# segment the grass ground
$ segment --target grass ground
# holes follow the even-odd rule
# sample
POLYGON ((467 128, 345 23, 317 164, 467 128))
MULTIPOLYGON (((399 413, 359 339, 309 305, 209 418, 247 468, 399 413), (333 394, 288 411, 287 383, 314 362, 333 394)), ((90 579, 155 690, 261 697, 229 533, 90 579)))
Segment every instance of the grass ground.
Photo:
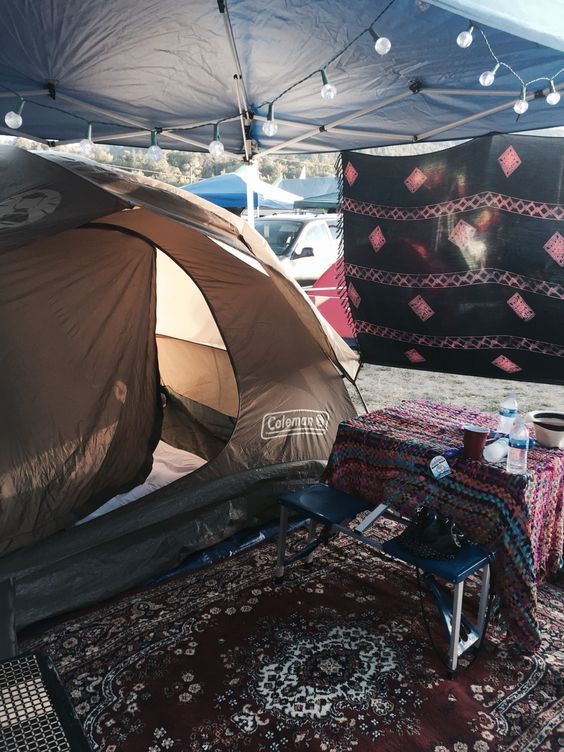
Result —
MULTIPOLYGON (((519 412, 523 414, 530 410, 543 409, 564 410, 564 386, 560 386, 455 375, 370 365, 363 365, 356 383, 369 410, 397 403, 402 400, 420 397, 496 413, 500 402, 508 392, 513 391, 519 404, 519 412)), ((364 411, 358 400, 353 396, 357 409, 364 411)))

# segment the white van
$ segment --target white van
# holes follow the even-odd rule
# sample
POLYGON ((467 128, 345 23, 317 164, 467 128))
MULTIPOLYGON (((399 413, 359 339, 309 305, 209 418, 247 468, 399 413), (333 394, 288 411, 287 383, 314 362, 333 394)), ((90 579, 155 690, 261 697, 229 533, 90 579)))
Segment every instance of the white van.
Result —
POLYGON ((255 228, 265 239, 285 267, 289 274, 302 284, 310 284, 317 280, 337 259, 338 245, 329 225, 337 225, 338 219, 335 214, 326 216, 278 214, 255 219, 255 228))

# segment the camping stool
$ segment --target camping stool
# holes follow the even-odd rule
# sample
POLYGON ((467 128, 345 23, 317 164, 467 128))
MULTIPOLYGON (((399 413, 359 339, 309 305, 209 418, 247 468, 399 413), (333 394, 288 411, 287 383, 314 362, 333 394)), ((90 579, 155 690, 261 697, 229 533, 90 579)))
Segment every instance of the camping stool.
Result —
MULTIPOLYGON (((362 512, 373 508, 373 505, 359 498, 337 490, 327 485, 318 483, 296 491, 283 494, 279 497, 280 509, 280 521, 277 557, 276 578, 279 582, 283 578, 285 566, 305 557, 307 563, 311 563, 314 550, 320 545, 327 543, 332 534, 342 532, 354 537, 364 539, 358 528, 353 530, 341 524, 345 520, 351 520, 362 512), (296 553, 286 558, 285 554, 289 509, 304 515, 309 522, 309 530, 306 544, 296 553), (320 522, 324 527, 320 535, 315 538, 315 528, 320 522)), ((372 521, 375 517, 375 511, 381 513, 387 505, 380 505, 370 516, 372 521)))
POLYGON ((453 559, 447 560, 424 559, 408 552, 393 538, 383 543, 382 550, 390 556, 416 567, 423 572, 423 580, 435 598, 443 625, 450 640, 448 652, 448 667, 449 679, 455 675, 459 656, 477 643, 479 647, 484 635, 490 587, 490 562, 494 554, 477 545, 465 543, 458 554, 453 559), (478 614, 474 625, 462 613, 465 580, 470 576, 481 570, 481 584, 478 614), (439 578, 454 585, 452 597, 447 589, 440 585, 435 578, 439 578), (464 636, 460 638, 462 624, 464 636))

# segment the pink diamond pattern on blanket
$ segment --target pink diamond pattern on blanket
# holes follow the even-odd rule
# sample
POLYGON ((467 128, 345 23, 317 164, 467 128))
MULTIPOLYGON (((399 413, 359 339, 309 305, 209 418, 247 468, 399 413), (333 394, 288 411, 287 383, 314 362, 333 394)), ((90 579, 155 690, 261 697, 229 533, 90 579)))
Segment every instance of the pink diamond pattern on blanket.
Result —
POLYGON ((417 191, 425 182, 427 180, 427 176, 419 168, 415 168, 405 180, 404 182, 410 192, 413 193, 417 191))
POLYGON ((389 327, 377 325, 365 321, 357 320, 355 325, 358 332, 418 345, 437 348, 470 350, 477 349, 510 348, 557 357, 564 358, 564 347, 557 345, 527 338, 508 335, 460 336, 444 337, 408 332, 389 327))
POLYGON ((533 310, 519 293, 516 293, 508 299, 507 303, 518 316, 525 321, 528 321, 534 317, 535 313, 533 310))
POLYGON ((549 254, 560 266, 564 266, 564 237, 559 232, 555 232, 548 240, 543 247, 549 254))
POLYGON ((540 294, 564 300, 564 285, 529 278, 525 276, 503 270, 490 268, 434 274, 413 274, 388 271, 360 266, 352 264, 346 264, 346 275, 380 284, 404 287, 419 288, 444 289, 471 285, 493 283, 540 294))
POLYGON ((498 158, 498 161, 506 177, 508 177, 521 165, 521 159, 513 147, 509 146, 498 158))
POLYGON ((348 296, 350 300, 354 305, 357 309, 359 306, 361 301, 361 297, 356 289, 350 282, 347 289, 348 292, 348 296))
POLYGON ((373 247, 376 252, 380 250, 384 244, 385 244, 386 240, 380 227, 378 226, 369 234, 369 239, 373 247))
POLYGON ((501 355, 492 361, 492 364, 496 366, 502 370, 507 373, 516 373, 522 370, 518 365, 505 356, 501 355))
POLYGON ((449 240, 462 249, 464 249, 476 234, 476 229, 471 225, 463 220, 460 220, 455 226, 449 235, 449 240))
POLYGON ((415 349, 411 349, 405 352, 405 354, 411 363, 420 363, 425 362, 426 359, 415 349))
POLYGON ((350 198, 344 198, 342 204, 343 210, 356 214, 386 219, 403 220, 430 219, 463 211, 467 211, 483 207, 497 208, 513 213, 545 219, 564 220, 564 207, 559 204, 548 204, 525 199, 515 198, 501 194, 487 191, 457 199, 411 208, 373 204, 356 201, 350 198))
POLYGON ((358 172, 352 164, 349 161, 344 171, 344 175, 349 185, 352 186, 356 180, 358 176, 358 172))
POLYGON ((434 315, 434 311, 422 297, 423 296, 418 295, 409 302, 409 305, 419 318, 423 321, 427 320, 434 315))

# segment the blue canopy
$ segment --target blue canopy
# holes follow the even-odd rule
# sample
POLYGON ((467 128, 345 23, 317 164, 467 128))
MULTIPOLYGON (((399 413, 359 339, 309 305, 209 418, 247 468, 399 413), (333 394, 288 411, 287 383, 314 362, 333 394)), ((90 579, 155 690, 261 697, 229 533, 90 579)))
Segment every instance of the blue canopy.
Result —
POLYGON ((430 5, 422 0, 301 0, 228 0, 111 0, 51 0, 44 2, 0 0, 0 106, 16 112, 24 99, 23 124, 18 131, 2 126, 0 133, 25 136, 51 143, 79 141, 92 129, 92 139, 104 143, 149 147, 151 135, 164 147, 206 152, 217 124, 226 153, 251 158, 253 154, 306 153, 355 149, 425 140, 462 139, 493 132, 509 132, 563 125, 564 101, 552 107, 546 99, 552 81, 556 90, 564 88, 564 3, 560 0, 499 0, 488 4, 474 0, 438 0, 430 5), (455 40, 467 26, 466 10, 475 24, 472 44, 463 50, 455 40), (390 52, 382 56, 375 51, 373 33, 390 39, 390 52), (493 85, 485 88, 478 83, 479 74, 494 68, 500 62, 493 85), (321 99, 322 72, 338 92, 334 99, 321 99), (278 131, 267 137, 262 129, 271 104, 278 131), (512 105, 523 94, 529 103, 528 112, 518 116, 512 105))
POLYGON ((328 193, 319 195, 320 196, 309 196, 295 202, 294 204, 294 208, 312 209, 335 209, 339 206, 340 198, 338 191, 328 193))
POLYGON ((499 29, 529 40, 564 52, 564 4, 559 0, 504 0, 498 0, 486 3, 482 0, 428 0, 432 4, 463 16, 479 23, 499 29))
POLYGON ((251 171, 246 170, 218 175, 195 183, 183 186, 184 189, 222 207, 240 209, 247 207, 247 182, 251 183, 254 208, 260 207, 271 210, 293 210, 295 200, 299 200, 301 196, 288 192, 256 178, 251 171))
POLYGON ((334 192, 338 192, 338 187, 337 178, 333 176, 320 176, 309 178, 288 178, 279 180, 276 185, 283 189, 297 194, 305 198, 311 197, 334 192))

